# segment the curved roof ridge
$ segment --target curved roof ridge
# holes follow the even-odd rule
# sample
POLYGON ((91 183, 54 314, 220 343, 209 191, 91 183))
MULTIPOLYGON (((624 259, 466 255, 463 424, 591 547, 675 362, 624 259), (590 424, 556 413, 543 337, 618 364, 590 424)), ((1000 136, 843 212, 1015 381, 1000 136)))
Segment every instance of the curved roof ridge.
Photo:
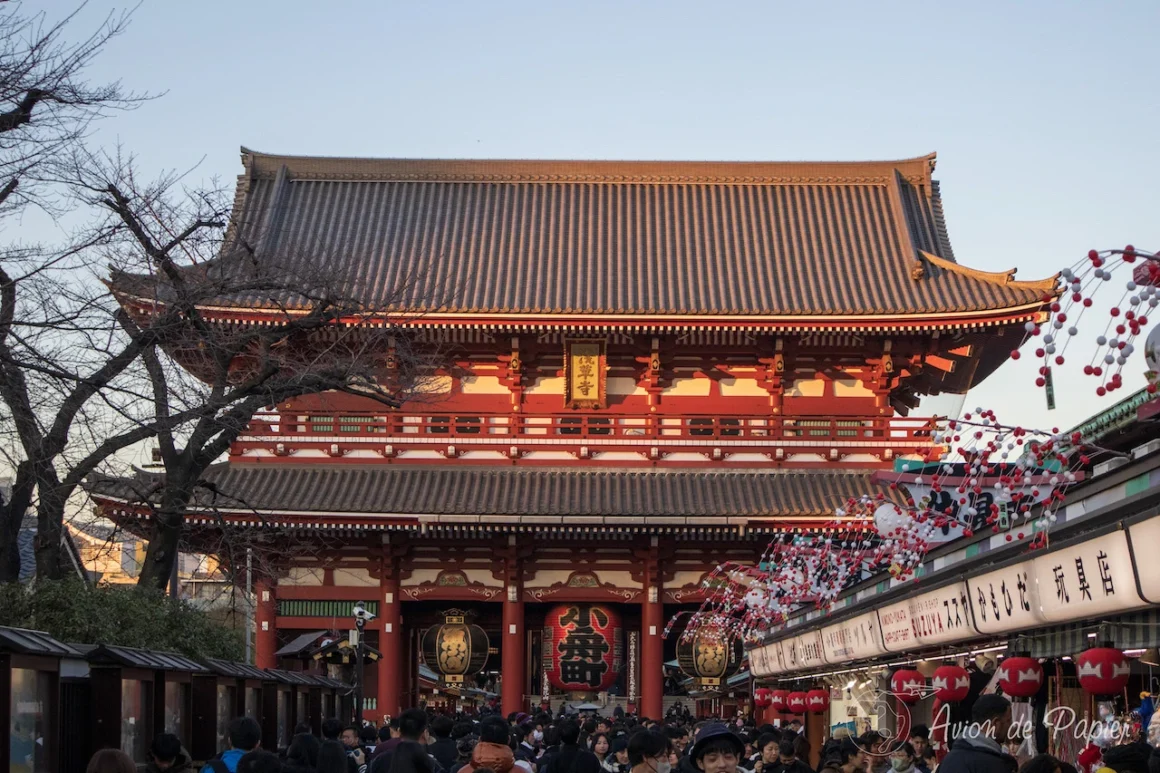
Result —
POLYGON ((920 253, 923 258, 939 268, 982 281, 1005 286, 1015 289, 1023 289, 1047 292, 1054 292, 1057 286, 1059 275, 1058 273, 1046 278, 1038 280, 1014 280, 1017 268, 996 272, 987 271, 968 267, 951 260, 945 259, 920 249, 920 253))

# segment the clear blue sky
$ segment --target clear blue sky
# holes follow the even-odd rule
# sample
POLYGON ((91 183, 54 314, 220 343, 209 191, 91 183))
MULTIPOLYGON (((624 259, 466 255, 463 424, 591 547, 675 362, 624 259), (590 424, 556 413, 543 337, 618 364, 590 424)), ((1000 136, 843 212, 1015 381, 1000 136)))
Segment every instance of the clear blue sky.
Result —
MULTIPOLYGON (((128 33, 112 45, 94 76, 123 78, 128 87, 167 95, 105 125, 101 139, 122 141, 149 172, 201 163, 197 174, 230 180, 239 172, 238 147, 299 154, 435 157, 794 160, 901 158, 937 151, 951 236, 959 262, 991 271, 1018 266, 1020 279, 1046 277, 1093 247, 1160 246, 1160 64, 1152 40, 1160 26, 1160 2, 714 2, 250 2, 144 0, 128 33)), ((969 399, 1001 410, 1000 417, 1040 426, 1069 425, 1112 401, 1096 399, 1088 380, 1058 373, 1059 410, 1046 412, 1041 394, 1026 389, 1033 376, 1028 359, 1005 366, 969 399)), ((108 6, 94 0, 77 24, 95 21, 108 6)), ((1125 372, 1134 387, 1142 383, 1140 354, 1125 372)))

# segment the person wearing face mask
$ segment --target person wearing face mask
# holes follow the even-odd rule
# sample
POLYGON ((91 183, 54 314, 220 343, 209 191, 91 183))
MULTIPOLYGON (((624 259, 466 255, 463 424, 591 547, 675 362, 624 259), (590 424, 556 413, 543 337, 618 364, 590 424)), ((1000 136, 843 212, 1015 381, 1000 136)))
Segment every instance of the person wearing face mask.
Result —
POLYGON ((671 773, 672 767, 669 758, 672 747, 670 739, 660 733, 646 730, 638 730, 629 737, 627 748, 628 763, 630 767, 630 773, 671 773))
POLYGON ((916 766, 917 754, 916 750, 912 744, 908 742, 904 742, 897 746, 890 756, 890 760, 891 768, 894 773, 916 773, 916 766))
POLYGON ((777 764, 769 769, 771 773, 813 773, 812 769, 797 756, 795 740, 783 739, 778 746, 778 759, 777 764))

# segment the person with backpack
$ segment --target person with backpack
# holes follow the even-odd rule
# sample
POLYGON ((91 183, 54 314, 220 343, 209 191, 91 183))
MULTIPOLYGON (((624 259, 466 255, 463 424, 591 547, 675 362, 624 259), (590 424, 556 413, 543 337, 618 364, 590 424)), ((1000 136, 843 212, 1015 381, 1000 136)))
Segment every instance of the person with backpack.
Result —
POLYGON ((228 740, 230 748, 215 758, 208 761, 200 773, 237 773, 238 763, 244 754, 259 748, 261 740, 261 729, 257 721, 250 717, 240 717, 230 721, 228 728, 228 740))

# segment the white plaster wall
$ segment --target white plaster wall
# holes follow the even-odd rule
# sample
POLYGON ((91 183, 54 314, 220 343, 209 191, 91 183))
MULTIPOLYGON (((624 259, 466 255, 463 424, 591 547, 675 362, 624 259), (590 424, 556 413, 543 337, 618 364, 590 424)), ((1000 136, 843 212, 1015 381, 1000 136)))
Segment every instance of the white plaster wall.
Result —
POLYGON ((465 394, 503 394, 510 395, 510 389, 499 381, 498 376, 465 375, 461 380, 461 391, 465 394))
POLYGON ((565 381, 563 377, 537 377, 532 385, 525 390, 525 394, 564 395, 565 381))
POLYGON ((748 378, 728 377, 720 380, 719 385, 722 396, 758 396, 763 397, 768 395, 765 389, 760 386, 755 378, 748 378))
POLYGON ((677 377, 670 384, 665 386, 662 392, 663 395, 672 396, 709 396, 711 388, 711 381, 706 378, 697 378, 677 377))
POLYGON ((288 586, 322 586, 324 577, 324 571, 322 568, 294 566, 290 568, 287 576, 279 579, 277 584, 288 586))
POLYGON ((334 582, 336 586, 357 587, 378 587, 378 581, 372 578, 368 569, 364 568, 336 568, 334 571, 334 582))

